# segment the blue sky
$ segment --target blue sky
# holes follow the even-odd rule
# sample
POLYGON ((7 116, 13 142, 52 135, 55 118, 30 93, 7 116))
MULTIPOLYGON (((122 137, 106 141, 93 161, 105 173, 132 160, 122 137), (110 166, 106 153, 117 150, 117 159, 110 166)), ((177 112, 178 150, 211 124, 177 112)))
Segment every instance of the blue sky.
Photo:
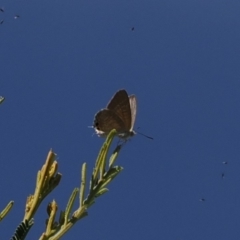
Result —
POLYGON ((1 163, 0 174, 1 189, 0 210, 12 199, 16 202, 10 214, 1 222, 1 239, 9 239, 23 216, 26 199, 34 190, 36 174, 44 162, 50 147, 58 154, 59 171, 63 175, 61 183, 44 201, 35 217, 35 223, 27 239, 38 239, 44 230, 47 214, 45 210, 48 203, 55 198, 60 210, 64 208, 73 189, 79 186, 81 164, 87 161, 89 177, 103 140, 97 137, 88 126, 92 125, 95 113, 105 106, 116 91, 123 88, 137 96, 138 108, 135 128, 140 127, 140 131, 155 138, 153 142, 137 134, 122 150, 117 162, 124 170, 109 187, 110 192, 98 199, 93 207, 89 209, 89 216, 77 224, 63 239, 109 239, 121 240, 126 239, 203 240, 238 240, 240 236, 239 218, 240 214, 240 133, 239 129, 240 117, 240 44, 240 2, 235 0, 155 1, 45 1, 3 0, 0 4, 5 10, 0 16, 5 21, 0 26, 0 94, 7 99, 0 107, 1 117, 0 159, 1 163), (14 20, 14 14, 19 14, 20 18, 14 20), (205 198, 206 202, 200 202, 199 198, 205 198), (225 179, 220 177, 224 171, 225 179), (229 161, 223 166, 222 161, 229 161))

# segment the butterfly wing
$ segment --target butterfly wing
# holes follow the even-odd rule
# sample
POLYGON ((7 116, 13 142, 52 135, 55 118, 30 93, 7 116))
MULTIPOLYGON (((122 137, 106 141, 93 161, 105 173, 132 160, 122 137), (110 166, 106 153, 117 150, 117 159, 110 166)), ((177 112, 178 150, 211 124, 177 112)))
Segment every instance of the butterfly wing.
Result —
POLYGON ((119 90, 113 97, 110 101, 107 106, 107 109, 111 110, 113 112, 120 118, 123 123, 123 126, 121 130, 126 132, 130 130, 132 122, 131 117, 132 119, 130 104, 128 95, 126 91, 124 90, 119 90))
POLYGON ((129 101, 131 112, 131 126, 130 131, 133 131, 134 126, 136 117, 137 109, 137 102, 136 97, 135 95, 131 95, 130 97, 129 95, 129 101))
POLYGON ((95 115, 94 123, 94 127, 96 132, 99 136, 105 136, 109 134, 109 133, 112 129, 116 129, 117 132, 122 132, 122 129, 124 129, 124 124, 122 120, 112 111, 108 109, 104 109, 100 111, 95 115))

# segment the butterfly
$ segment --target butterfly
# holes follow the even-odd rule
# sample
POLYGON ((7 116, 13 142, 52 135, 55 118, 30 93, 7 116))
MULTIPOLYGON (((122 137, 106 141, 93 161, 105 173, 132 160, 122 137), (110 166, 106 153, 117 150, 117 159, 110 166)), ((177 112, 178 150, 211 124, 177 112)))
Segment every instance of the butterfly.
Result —
POLYGON ((98 136, 105 137, 109 134, 111 130, 115 129, 119 137, 123 139, 128 139, 136 134, 133 129, 136 117, 137 105, 136 96, 132 95, 128 96, 127 91, 123 89, 118 91, 117 91, 113 97, 110 101, 105 109, 103 109, 96 113, 94 120, 93 127, 95 131, 98 136))

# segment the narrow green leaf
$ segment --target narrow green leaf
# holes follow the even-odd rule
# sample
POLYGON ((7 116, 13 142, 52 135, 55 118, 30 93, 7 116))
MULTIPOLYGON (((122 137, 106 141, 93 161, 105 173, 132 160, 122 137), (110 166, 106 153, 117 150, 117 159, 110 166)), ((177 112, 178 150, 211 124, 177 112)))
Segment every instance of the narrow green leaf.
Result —
POLYGON ((64 224, 66 224, 68 220, 70 212, 71 212, 74 202, 78 192, 79 192, 79 189, 77 188, 75 188, 72 193, 68 201, 65 211, 65 219, 64 224))
POLYGON ((107 155, 109 151, 110 147, 114 137, 116 135, 116 131, 114 128, 108 135, 106 141, 105 140, 106 148, 107 149, 105 149, 103 157, 101 166, 100 167, 100 178, 101 180, 105 172, 106 167, 106 163, 107 155))
POLYGON ((121 149, 121 145, 118 145, 115 149, 109 160, 109 168, 113 168, 112 167, 114 164, 117 158, 118 154, 121 149))
POLYGON ((95 197, 98 197, 109 191, 107 188, 103 188, 101 189, 96 193, 95 197))
POLYGON ((0 221, 6 216, 13 206, 14 202, 15 201, 10 201, 0 214, 0 221))
POLYGON ((83 163, 82 168, 81 179, 80 194, 79 193, 80 201, 80 208, 83 204, 83 202, 85 195, 84 197, 85 192, 86 178, 86 167, 87 167, 86 163, 83 163))
POLYGON ((4 102, 3 101, 6 99, 4 97, 0 96, 0 104, 4 102))
POLYGON ((99 171, 102 164, 103 159, 105 155, 106 148, 107 148, 106 144, 105 142, 100 150, 98 157, 96 161, 95 167, 93 173, 93 178, 92 183, 94 187, 96 180, 98 176, 99 171))

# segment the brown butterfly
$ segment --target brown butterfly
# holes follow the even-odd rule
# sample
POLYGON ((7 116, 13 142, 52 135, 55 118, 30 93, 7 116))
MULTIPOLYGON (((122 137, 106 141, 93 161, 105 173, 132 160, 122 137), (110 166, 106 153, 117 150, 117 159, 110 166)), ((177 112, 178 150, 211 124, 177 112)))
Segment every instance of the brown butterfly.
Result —
POLYGON ((99 111, 95 116, 93 126, 98 136, 106 137, 112 129, 116 129, 117 133, 120 138, 126 139, 136 134, 133 129, 135 121, 137 109, 137 104, 135 95, 128 96, 127 92, 123 89, 116 92, 115 94, 108 104, 106 108, 99 111))

